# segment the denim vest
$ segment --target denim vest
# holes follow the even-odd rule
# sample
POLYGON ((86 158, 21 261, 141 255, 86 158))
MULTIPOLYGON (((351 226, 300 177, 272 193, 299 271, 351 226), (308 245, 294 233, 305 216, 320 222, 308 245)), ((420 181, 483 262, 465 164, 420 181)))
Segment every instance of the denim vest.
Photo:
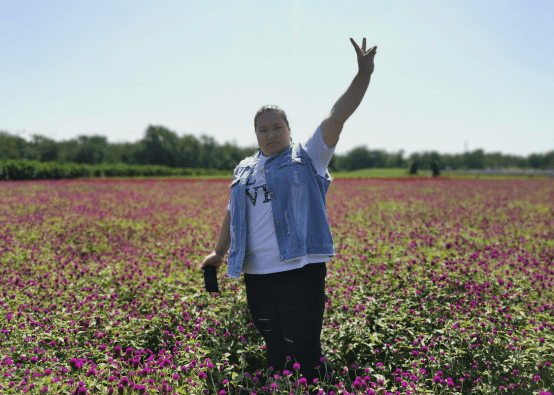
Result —
MULTIPOLYGON (((298 143, 271 157, 264 164, 267 192, 270 199, 281 262, 301 257, 310 254, 335 256, 332 236, 326 213, 326 194, 332 178, 327 171, 325 178, 318 175, 304 149, 298 143)), ((227 276, 240 278, 245 257, 247 230, 246 207, 246 184, 258 161, 258 152, 252 156, 241 161, 234 171, 234 178, 230 186, 231 212, 230 232, 231 238, 231 246, 229 251, 227 276)))

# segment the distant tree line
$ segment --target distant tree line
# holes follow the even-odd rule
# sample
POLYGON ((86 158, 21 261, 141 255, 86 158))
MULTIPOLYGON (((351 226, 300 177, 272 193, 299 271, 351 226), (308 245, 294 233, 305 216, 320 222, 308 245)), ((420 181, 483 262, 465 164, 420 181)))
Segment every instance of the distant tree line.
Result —
MULTIPOLYGON (((90 136, 81 135, 76 138, 60 142, 38 135, 33 135, 31 141, 4 131, 0 131, 0 159, 25 159, 52 162, 86 164, 112 164, 163 165, 176 168, 193 168, 233 170, 240 161, 256 152, 257 147, 240 148, 233 144, 220 145, 211 137, 203 135, 198 140, 193 134, 180 137, 174 132, 162 126, 149 125, 142 140, 131 143, 109 143, 106 137, 98 135, 90 136)), ((435 151, 415 153, 405 158, 403 150, 391 153, 381 150, 372 150, 360 145, 344 155, 333 155, 329 167, 330 171, 350 171, 367 168, 408 168, 416 162, 418 169, 430 169, 433 162, 441 170, 448 168, 455 170, 505 167, 513 167, 525 169, 554 169, 554 150, 543 154, 531 154, 526 157, 503 154, 499 152, 486 153, 481 149, 459 154, 440 154, 435 151)))

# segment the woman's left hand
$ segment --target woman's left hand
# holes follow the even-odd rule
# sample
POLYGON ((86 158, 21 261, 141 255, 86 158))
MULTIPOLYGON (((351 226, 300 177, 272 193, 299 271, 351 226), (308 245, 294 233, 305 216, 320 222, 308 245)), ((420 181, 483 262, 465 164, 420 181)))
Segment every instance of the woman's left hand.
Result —
POLYGON ((377 50, 377 46, 372 47, 366 51, 366 40, 367 39, 363 38, 363 44, 361 50, 359 47, 351 37, 350 39, 356 51, 358 59, 359 73, 366 73, 371 74, 374 69, 374 58, 377 50))

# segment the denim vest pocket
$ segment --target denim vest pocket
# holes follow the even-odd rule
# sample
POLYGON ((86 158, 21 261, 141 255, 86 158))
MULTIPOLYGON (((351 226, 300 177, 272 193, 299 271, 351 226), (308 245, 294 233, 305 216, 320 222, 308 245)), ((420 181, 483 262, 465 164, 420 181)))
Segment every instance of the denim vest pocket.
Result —
POLYGON ((306 166, 306 162, 299 158, 299 159, 279 165, 279 170, 282 175, 285 179, 288 184, 293 187, 299 187, 307 184, 306 176, 307 178, 306 172, 308 171, 308 167, 306 166))

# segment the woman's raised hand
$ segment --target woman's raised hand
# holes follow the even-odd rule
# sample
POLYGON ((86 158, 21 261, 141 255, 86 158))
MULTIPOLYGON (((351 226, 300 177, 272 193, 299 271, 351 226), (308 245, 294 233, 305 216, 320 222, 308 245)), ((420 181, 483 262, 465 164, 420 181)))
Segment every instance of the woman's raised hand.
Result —
POLYGON ((366 40, 367 39, 363 38, 363 44, 361 49, 351 37, 350 40, 353 45, 357 55, 358 64, 360 73, 369 73, 369 74, 373 73, 374 67, 374 59, 377 49, 377 45, 367 50, 366 49, 366 40))

